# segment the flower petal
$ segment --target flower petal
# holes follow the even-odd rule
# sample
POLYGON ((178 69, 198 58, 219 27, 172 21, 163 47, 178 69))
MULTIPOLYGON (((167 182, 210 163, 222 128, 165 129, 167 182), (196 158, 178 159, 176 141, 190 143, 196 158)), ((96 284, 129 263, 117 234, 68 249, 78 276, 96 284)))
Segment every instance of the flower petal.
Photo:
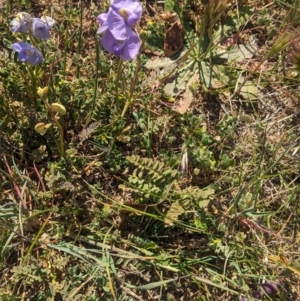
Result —
POLYGON ((49 39, 50 37, 49 28, 46 23, 44 23, 41 19, 37 18, 33 18, 32 29, 32 31, 33 35, 41 39, 49 39))
POLYGON ((125 24, 123 17, 113 10, 112 10, 110 11, 109 11, 107 20, 108 26, 108 28, 116 40, 124 40, 128 38, 131 34, 132 28, 125 24))
POLYGON ((128 26, 134 26, 136 24, 140 17, 136 14, 129 12, 128 11, 128 16, 126 21, 125 21, 128 26))
POLYGON ((20 53, 18 52, 25 51, 29 51, 31 49, 31 45, 25 42, 17 42, 13 44, 12 43, 12 48, 14 51, 20 53))
POLYGON ((118 56, 122 59, 125 60, 130 60, 132 59, 138 54, 140 46, 140 40, 137 34, 133 31, 131 31, 131 34, 129 38, 123 41, 118 41, 120 40, 115 39, 111 32, 108 29, 104 34, 101 39, 101 43, 102 45, 105 50, 118 56))
POLYGON ((117 43, 118 45, 118 39, 117 41, 109 30, 106 30, 101 39, 101 43, 103 47, 107 52, 114 53, 114 48, 115 50, 117 43))
POLYGON ((50 29, 54 26, 55 22, 56 21, 52 18, 48 16, 44 16, 44 14, 41 18, 41 19, 48 27, 50 29))
POLYGON ((140 40, 137 34, 133 31, 130 37, 126 40, 122 49, 123 50, 120 56, 123 60, 131 60, 135 58, 139 51, 140 47, 140 40))
POLYGON ((26 62, 28 60, 28 56, 27 52, 23 51, 21 51, 20 53, 19 51, 18 57, 21 62, 26 62))
POLYGON ((25 12, 21 12, 16 15, 16 18, 13 19, 10 24, 12 27, 12 31, 15 32, 22 32, 27 33, 29 30, 30 26, 32 22, 32 18, 31 18, 30 14, 29 14, 25 12))
POLYGON ((100 26, 98 30, 97 29, 97 34, 104 32, 107 28, 108 30, 108 24, 107 20, 108 16, 108 13, 103 13, 99 15, 98 14, 97 19, 100 24, 100 26))
POLYGON ((21 31, 21 27, 22 25, 19 19, 18 18, 14 18, 10 23, 10 24, 12 28, 11 28, 13 32, 19 32, 21 31))
POLYGON ((44 60, 44 59, 41 53, 34 47, 33 46, 30 52, 30 54, 28 54, 27 64, 28 62, 31 65, 37 65, 43 62, 44 60))
POLYGON ((127 23, 129 26, 133 26, 140 18, 142 14, 142 6, 139 1, 135 0, 114 0, 111 6, 112 8, 118 12, 120 12, 120 10, 125 10, 127 11, 129 16, 127 21, 129 23, 127 23), (132 21, 130 22, 130 17, 132 21), (128 24, 130 23, 133 23, 132 24, 128 24))

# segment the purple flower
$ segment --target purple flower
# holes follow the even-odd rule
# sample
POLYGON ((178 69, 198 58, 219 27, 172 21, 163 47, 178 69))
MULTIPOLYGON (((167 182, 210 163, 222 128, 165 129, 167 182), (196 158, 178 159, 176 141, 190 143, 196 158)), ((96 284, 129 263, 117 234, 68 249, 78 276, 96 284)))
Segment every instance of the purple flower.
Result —
POLYGON ((131 27, 135 25, 140 18, 142 14, 142 7, 139 1, 135 0, 113 0, 112 5, 111 3, 111 8, 108 13, 107 20, 108 28, 111 32, 115 39, 120 40, 124 40, 131 36, 131 27))
MULTIPOLYGON (((274 282, 266 281, 268 282, 262 283, 259 291, 253 291, 252 293, 252 297, 256 299, 261 300, 263 299, 264 295, 272 296, 277 294, 278 290, 278 284, 274 282)), ((239 301, 250 301, 248 298, 244 297, 240 297, 239 301)))
POLYGON ((35 37, 42 39, 49 39, 50 37, 49 28, 47 24, 40 19, 38 18, 33 18, 32 28, 32 32, 35 37))
POLYGON ((112 0, 111 5, 108 12, 99 15, 97 19, 100 24, 100 26, 96 33, 104 33, 101 39, 102 46, 105 50, 114 54, 125 60, 131 60, 137 55, 140 45, 140 41, 138 36, 132 29, 132 25, 133 27, 142 15, 142 7, 139 1, 135 0, 112 0))
POLYGON ((16 18, 13 19, 10 24, 13 27, 11 28, 13 32, 21 32, 28 33, 32 23, 32 20, 31 15, 25 12, 21 12, 16 15, 16 18))
POLYGON ((19 60, 22 62, 26 62, 31 65, 36 65, 42 63, 44 60, 41 53, 34 47, 29 44, 25 42, 18 42, 13 44, 12 45, 12 49, 16 52, 17 52, 19 56, 19 60))
POLYGON ((278 291, 278 284, 274 282, 266 281, 268 282, 263 283, 261 286, 261 287, 266 294, 270 296, 276 295, 278 291))
POLYGON ((101 39, 101 43, 103 47, 105 50, 118 56, 122 59, 125 60, 130 60, 134 58, 138 53, 140 46, 140 40, 138 36, 135 32, 131 30, 131 34, 127 39, 123 40, 119 40, 115 39, 112 33, 108 30, 106 30, 101 39))

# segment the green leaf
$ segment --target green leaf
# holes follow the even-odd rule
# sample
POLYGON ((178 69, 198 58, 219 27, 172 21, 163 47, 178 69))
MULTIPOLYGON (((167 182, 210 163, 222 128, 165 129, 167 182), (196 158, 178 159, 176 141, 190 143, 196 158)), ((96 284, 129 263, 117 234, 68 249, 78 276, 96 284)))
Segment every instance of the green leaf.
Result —
POLYGON ((112 257, 113 256, 110 256, 108 252, 105 255, 107 262, 108 266, 109 266, 111 271, 113 272, 116 277, 117 275, 117 271, 115 267, 114 261, 112 257))
POLYGON ((70 247, 66 244, 67 245, 63 245, 57 244, 59 245, 52 244, 48 244, 47 246, 52 248, 66 253, 81 259, 82 260, 87 263, 89 263, 90 262, 83 257, 71 249, 74 249, 74 247, 70 246, 70 247))
POLYGON ((175 7, 175 1, 173 0, 165 0, 164 10, 167 11, 173 11, 175 7))
POLYGON ((205 200, 203 200, 199 201, 199 207, 202 208, 206 208, 208 205, 209 204, 209 200, 207 199, 205 200))
POLYGON ((242 61, 246 59, 249 59, 253 57, 257 51, 258 47, 254 42, 251 44, 242 44, 236 45, 229 50, 228 51, 223 50, 217 51, 218 58, 219 57, 225 59, 229 62, 238 62, 242 61))
POLYGON ((10 116, 6 115, 0 123, 0 130, 3 130, 6 126, 8 122, 8 117, 10 116))
POLYGON ((198 192, 198 196, 202 198, 202 199, 206 199, 210 196, 214 194, 214 189, 210 188, 209 189, 201 190, 202 191, 198 192))
POLYGON ((258 91, 257 86, 252 83, 251 81, 246 81, 246 82, 243 86, 240 91, 240 94, 244 99, 253 100, 257 98, 258 91))
POLYGON ((176 279, 168 279, 170 280, 166 280, 155 282, 150 283, 145 285, 139 286, 138 287, 130 284, 129 283, 125 283, 126 286, 130 288, 138 289, 143 290, 148 290, 156 288, 166 284, 172 282, 176 281, 176 279))
POLYGON ((213 88, 215 89, 220 88, 224 86, 228 83, 229 78, 228 77, 223 71, 224 67, 220 65, 212 65, 204 61, 202 61, 198 69, 198 71, 194 71, 199 73, 199 78, 203 86, 207 88, 213 88))

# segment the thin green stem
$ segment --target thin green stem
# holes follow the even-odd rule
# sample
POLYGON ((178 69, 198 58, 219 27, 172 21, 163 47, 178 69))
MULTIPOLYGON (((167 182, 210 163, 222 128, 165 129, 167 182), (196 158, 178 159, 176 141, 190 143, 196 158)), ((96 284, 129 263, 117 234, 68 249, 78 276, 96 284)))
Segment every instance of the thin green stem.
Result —
MULTIPOLYGON (((134 76, 131 83, 130 91, 129 96, 124 106, 123 110, 121 114, 121 118, 123 119, 128 109, 132 102, 134 90, 138 77, 139 68, 140 64, 140 54, 142 53, 139 53, 137 57, 137 65, 136 67, 134 76)), ((143 46, 142 44, 142 46, 141 49, 143 46)))
POLYGON ((29 10, 30 8, 30 1, 29 0, 25 0, 25 4, 26 10, 29 10))
POLYGON ((34 247, 38 242, 38 241, 50 219, 54 210, 53 210, 48 217, 41 227, 39 231, 31 244, 23 260, 23 264, 27 265, 28 263, 29 256, 30 256, 34 247))
POLYGON ((97 39, 95 39, 96 49, 96 69, 95 74, 94 89, 92 103, 92 105, 89 116, 87 119, 86 125, 87 124, 88 124, 92 117, 92 115, 94 111, 97 94, 98 88, 98 81, 100 65, 99 52, 99 44, 97 41, 97 39))
MULTIPOLYGON (((83 2, 84 1, 80 0, 80 24, 78 38, 78 43, 77 54, 79 58, 80 52, 81 54, 82 41, 82 37, 83 19, 83 2)), ((76 78, 78 79, 80 75, 80 65, 78 62, 76 69, 76 78)))
POLYGON ((69 39, 69 18, 66 19, 66 24, 64 30, 64 44, 63 51, 62 70, 63 80, 65 80, 66 76, 66 71, 67 59, 67 55, 69 39))
POLYGON ((121 119, 123 119, 131 103, 131 101, 129 100, 127 100, 124 106, 123 110, 121 114, 121 119))
POLYGON ((64 157, 64 143, 63 134, 63 130, 60 123, 59 122, 56 118, 55 118, 54 122, 57 127, 59 131, 60 149, 59 147, 60 156, 61 158, 64 157))
POLYGON ((124 61, 120 58, 117 68, 117 72, 115 80, 115 97, 117 109, 119 109, 120 105, 119 107, 119 97, 118 92, 119 88, 119 84, 121 73, 123 62, 124 61))
POLYGON ((32 90, 30 94, 31 94, 31 98, 36 108, 38 107, 36 92, 37 94, 37 81, 36 74, 35 70, 32 69, 35 67, 29 66, 28 65, 28 69, 31 77, 32 87, 32 89, 30 90, 32 90))
POLYGON ((47 99, 43 99, 45 105, 50 115, 53 122, 57 127, 59 132, 59 152, 60 158, 64 157, 64 138, 63 131, 62 127, 57 118, 51 109, 51 107, 48 102, 47 99))
MULTIPOLYGON (((132 99, 135 86, 137 81, 140 63, 140 52, 137 57, 137 62, 134 76, 132 80, 130 90, 130 94, 129 98, 132 99)), ((143 48, 143 45, 142 46, 143 48)))
POLYGON ((7 2, 6 9, 6 16, 8 22, 9 19, 10 14, 11 16, 12 6, 12 0, 8 0, 7 2))

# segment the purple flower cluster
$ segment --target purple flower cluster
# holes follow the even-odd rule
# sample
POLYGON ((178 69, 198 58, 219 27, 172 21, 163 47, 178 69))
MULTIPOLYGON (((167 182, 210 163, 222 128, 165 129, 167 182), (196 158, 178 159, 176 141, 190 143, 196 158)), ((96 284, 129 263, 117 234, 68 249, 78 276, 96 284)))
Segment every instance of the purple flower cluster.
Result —
MULTIPOLYGON (((31 33, 35 37, 42 39, 50 39, 50 34, 49 30, 54 26, 55 22, 52 18, 47 16, 43 16, 40 18, 32 18, 31 15, 25 12, 19 12, 16 16, 10 23, 12 32, 17 33, 15 32, 31 33)), ((12 49, 19 54, 19 60, 22 62, 26 62, 31 65, 36 65, 42 63, 44 60, 42 54, 35 47, 31 45, 26 42, 19 42, 12 44, 12 49)))
POLYGON ((17 32, 21 32, 28 33, 30 30, 34 36, 41 39, 48 39, 50 38, 50 34, 49 30, 54 26, 55 22, 52 18, 47 16, 43 16, 40 18, 32 18, 31 15, 25 12, 21 12, 16 15, 16 18, 13 19, 10 24, 12 28, 11 28, 14 33, 17 32))
POLYGON ((100 24, 100 26, 97 33, 103 33, 101 40, 101 44, 105 50, 118 56, 124 60, 131 60, 137 55, 140 47, 140 39, 136 32, 132 30, 132 28, 140 18, 142 14, 142 7, 139 1, 135 0, 112 0, 111 5, 107 13, 100 14, 97 19, 100 24))

